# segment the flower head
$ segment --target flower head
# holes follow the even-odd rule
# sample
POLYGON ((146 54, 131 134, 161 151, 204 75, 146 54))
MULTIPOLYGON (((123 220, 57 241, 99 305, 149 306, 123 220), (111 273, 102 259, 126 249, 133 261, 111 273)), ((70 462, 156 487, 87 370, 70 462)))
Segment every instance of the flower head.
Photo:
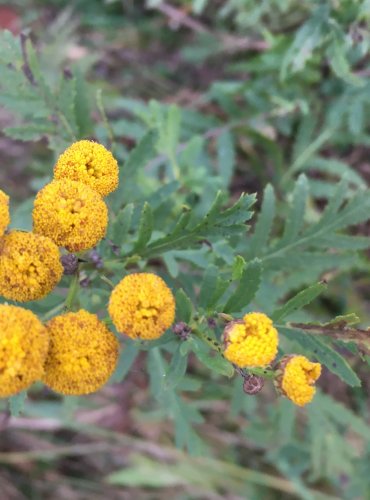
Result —
POLYGON ((127 335, 134 339, 139 338, 146 340, 158 339, 173 323, 175 315, 175 302, 171 291, 160 277, 150 273, 136 273, 127 276, 116 286, 112 292, 109 303, 109 313, 118 331, 127 335))
POLYGON ((43 380, 50 388, 62 394, 77 395, 87 394, 96 391, 105 384, 115 369, 118 360, 119 344, 113 333, 109 331, 105 324, 100 321, 97 316, 84 310, 80 310, 55 317, 47 323, 46 327, 50 337, 50 346, 45 365, 45 372, 43 380))
POLYGON ((87 140, 81 140, 73 144, 68 148, 64 152, 59 158, 55 166, 54 173, 55 180, 68 179, 81 182, 89 186, 104 197, 116 189, 118 185, 118 165, 116 160, 111 153, 102 144, 87 140))
POLYGON ((19 307, 1 304, 0 307, 0 397, 9 397, 27 388, 34 382, 42 377, 44 363, 48 348, 48 335, 46 329, 35 315, 30 311, 19 307))
POLYGON ((294 402, 297 406, 304 406, 312 400, 316 391, 314 384, 320 376, 321 372, 321 364, 312 362, 304 356, 298 355, 289 355, 281 359, 279 364, 278 371, 277 385, 283 394, 294 402))
POLYGON ((1 189, 0 192, 0 236, 2 236, 10 222, 9 207, 9 198, 1 189))
POLYGON ((59 282, 62 276, 63 268, 60 261, 59 250, 53 241, 46 237, 29 232, 17 231, 12 231, 0 239, 0 294, 7 299, 20 302, 24 302, 39 299, 47 295, 59 282))
POLYGON ((278 332, 273 326, 272 320, 262 313, 253 312, 245 315, 243 320, 231 322, 226 328, 224 333, 225 347, 224 356, 231 362, 242 368, 247 367, 260 367, 268 365, 276 357, 278 345, 278 332))
POLYGON ((34 205, 33 216, 34 232, 50 237, 58 245, 64 247, 72 252, 76 252, 92 248, 104 237, 108 221, 108 210, 100 195, 82 183, 65 179, 58 181, 54 181, 43 188, 36 197, 34 205))

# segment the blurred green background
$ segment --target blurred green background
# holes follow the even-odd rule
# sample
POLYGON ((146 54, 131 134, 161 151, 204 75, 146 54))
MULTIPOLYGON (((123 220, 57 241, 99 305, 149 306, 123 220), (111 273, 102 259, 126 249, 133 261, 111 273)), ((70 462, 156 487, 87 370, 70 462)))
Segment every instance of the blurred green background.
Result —
MULTIPOLYGON (((0 1, 0 27, 23 37, 22 48, 32 60, 31 40, 39 60, 39 70, 52 93, 43 95, 29 78, 28 85, 14 77, 12 65, 18 53, 12 37, 3 34, 0 50, 0 122, 1 188, 12 197, 12 227, 31 229, 30 211, 35 193, 51 179, 55 157, 77 137, 92 137, 112 147, 121 165, 149 128, 156 128, 160 138, 147 173, 141 172, 123 189, 126 202, 150 199, 163 217, 187 203, 201 214, 219 189, 225 189, 233 201, 243 192, 258 193, 258 208, 267 182, 275 187, 278 217, 272 231, 280 233, 298 174, 306 173, 310 198, 305 221, 314 223, 342 177, 348 179, 347 199, 367 187, 370 176, 369 1, 251 0, 106 1, 16 0, 12 2, 0 1), (176 184, 153 199, 151 194, 160 190, 164 178, 176 184), (177 201, 166 200, 179 188, 177 201)), ((82 398, 59 398, 37 385, 32 391, 21 416, 10 418, 5 403, 0 403, 0 500, 33 499, 194 499, 370 499, 369 356, 361 357, 340 345, 340 350, 363 383, 353 389, 326 369, 320 381, 321 390, 312 405, 299 412, 289 401, 277 399, 271 386, 255 397, 243 394, 240 380, 221 382, 192 359, 175 423, 185 430, 184 442, 202 440, 201 457, 175 448, 171 412, 154 401, 153 380, 161 370, 149 377, 144 352, 134 359, 129 351, 120 375, 124 382, 112 384, 97 394, 82 398)), ((341 252, 327 255, 309 247, 309 260, 276 261, 268 273, 269 282, 261 292, 261 301, 272 304, 320 278, 330 279, 330 289, 315 307, 296 319, 327 321, 337 315, 356 312, 366 327, 370 323, 368 246, 369 223, 352 224, 349 233, 359 236, 356 252, 350 253, 341 239, 341 252)), ((189 267, 205 268, 207 248, 168 253, 164 262, 174 282, 189 267)), ((92 288, 82 305, 100 307, 101 296, 92 288)), ((219 258, 231 259, 228 248, 222 242, 213 249, 219 258)), ((36 306, 41 314, 56 305, 49 301, 36 306)), ((123 204, 112 196, 112 206, 119 208, 123 204)))

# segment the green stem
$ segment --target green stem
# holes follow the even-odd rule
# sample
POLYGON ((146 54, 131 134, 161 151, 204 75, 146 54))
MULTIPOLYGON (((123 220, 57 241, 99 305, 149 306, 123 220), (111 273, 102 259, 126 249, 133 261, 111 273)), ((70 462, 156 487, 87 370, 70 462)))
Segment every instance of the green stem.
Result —
POLYGON ((42 317, 42 321, 45 322, 49 320, 51 318, 57 313, 61 311, 65 306, 65 302, 62 302, 53 308, 49 311, 42 317))
POLYGON ((70 311, 78 294, 79 288, 79 278, 78 274, 77 274, 73 276, 64 305, 66 310, 70 311))
POLYGON ((113 289, 115 286, 113 282, 108 278, 104 275, 99 275, 100 279, 107 284, 113 289))
POLYGON ((218 341, 214 340, 210 337, 209 337, 195 327, 191 325, 192 333, 193 334, 210 346, 213 350, 215 350, 220 354, 223 356, 223 350, 221 345, 218 341))

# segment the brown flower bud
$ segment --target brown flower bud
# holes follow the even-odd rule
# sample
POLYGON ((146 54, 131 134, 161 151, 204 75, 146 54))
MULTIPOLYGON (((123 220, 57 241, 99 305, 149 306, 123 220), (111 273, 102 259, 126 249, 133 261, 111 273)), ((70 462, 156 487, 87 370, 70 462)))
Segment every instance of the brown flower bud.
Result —
POLYGON ((245 393, 250 395, 254 395, 260 392, 262 389, 264 385, 264 380, 262 377, 255 375, 248 375, 244 376, 243 389, 245 393))
POLYGON ((61 262, 63 266, 65 275, 71 275, 75 274, 78 268, 78 259, 76 255, 72 253, 68 253, 70 254, 63 255, 61 258, 61 262))

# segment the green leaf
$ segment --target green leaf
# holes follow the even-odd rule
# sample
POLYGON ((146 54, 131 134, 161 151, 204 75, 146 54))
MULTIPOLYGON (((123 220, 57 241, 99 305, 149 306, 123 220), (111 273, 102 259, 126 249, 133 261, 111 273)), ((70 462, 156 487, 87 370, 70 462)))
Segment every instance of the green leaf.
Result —
POLYGON ((134 342, 130 342, 129 344, 125 346, 122 353, 121 353, 117 367, 110 380, 111 383, 118 383, 123 381, 126 376, 129 372, 139 353, 140 349, 138 345, 134 342))
POLYGON ((201 363, 211 370, 228 377, 232 377, 234 373, 234 368, 231 363, 224 358, 221 354, 214 352, 213 355, 200 349, 195 349, 195 353, 201 363))
POLYGON ((249 263, 245 269, 240 279, 240 281, 236 289, 227 302, 223 310, 226 313, 239 312, 247 306, 251 302, 258 290, 261 280, 262 268, 260 259, 255 259, 249 263))
POLYGON ((165 388, 169 389, 173 389, 182 381, 184 377, 186 372, 188 359, 186 354, 185 356, 182 349, 182 342, 177 347, 167 371, 165 377, 163 381, 165 388))
POLYGON ((193 307, 191 301, 182 288, 177 290, 175 295, 176 303, 176 321, 182 321, 186 323, 189 323, 191 319, 193 307))
POLYGON ((9 398, 9 408, 11 415, 11 416, 16 417, 23 411, 26 398, 27 398, 27 391, 22 391, 20 393, 9 398))
POLYGON ((345 44, 341 42, 336 38, 329 47, 328 52, 328 61, 332 69, 336 75, 350 85, 361 87, 365 85, 365 81, 352 73, 345 53, 346 49, 345 44))
POLYGON ((293 194, 293 198, 284 227, 284 233, 276 248, 279 248, 284 246, 295 240, 303 227, 308 191, 307 176, 301 175, 296 182, 293 194))
POLYGON ((281 321, 281 320, 307 305, 311 302, 325 290, 326 290, 327 286, 326 284, 321 282, 315 284, 300 292, 292 298, 285 304, 281 307, 273 312, 271 319, 275 322, 281 321))
POLYGON ((257 222, 254 228, 254 233, 249 239, 247 252, 250 257, 254 257, 262 252, 268 241, 275 216, 275 210, 276 200, 273 187, 268 183, 264 191, 262 206, 257 222))
POLYGON ((302 330, 282 326, 278 326, 279 332, 288 338, 289 340, 297 342, 308 356, 316 358, 318 362, 324 365, 333 373, 339 377, 350 386, 355 387, 361 386, 361 381, 349 365, 345 358, 342 356, 329 345, 328 339, 311 335, 302 330))
POLYGON ((210 299, 213 295, 216 285, 219 273, 219 269, 214 265, 210 265, 206 270, 204 274, 203 280, 202 282, 198 299, 198 302, 201 307, 206 308, 208 305, 210 299))
POLYGON ((227 188, 231 180, 233 173, 235 162, 235 148, 232 134, 228 129, 224 133, 220 134, 217 140, 217 155, 218 169, 220 176, 222 180, 222 185, 227 188))
POLYGON ((241 277, 246 266, 246 263, 243 257, 239 255, 237 255, 234 260, 232 268, 232 280, 239 280, 241 277))
POLYGON ((137 240, 134 246, 134 253, 139 252, 145 248, 151 237, 153 229, 153 215, 152 210, 149 204, 145 202, 142 210, 139 224, 138 235, 137 240))
POLYGON ((134 209, 134 205, 132 203, 127 205, 122 209, 118 212, 117 216, 114 220, 110 227, 110 237, 115 245, 122 245, 130 229, 134 209))

